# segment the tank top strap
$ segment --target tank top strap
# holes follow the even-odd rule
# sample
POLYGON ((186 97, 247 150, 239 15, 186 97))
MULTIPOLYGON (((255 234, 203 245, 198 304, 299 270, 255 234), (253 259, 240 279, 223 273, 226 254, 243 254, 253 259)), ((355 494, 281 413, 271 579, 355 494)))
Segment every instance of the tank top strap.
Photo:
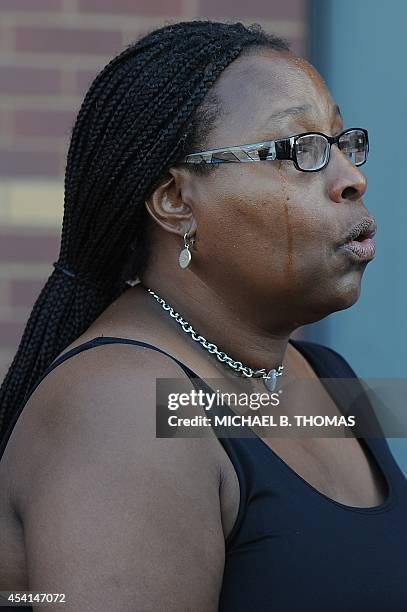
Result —
POLYGON ((294 341, 293 343, 304 356, 340 410, 345 416, 352 415, 356 418, 355 434, 360 431, 361 437, 365 437, 366 432, 381 436, 383 435, 381 428, 359 378, 351 367, 341 355, 327 346, 307 341, 294 341))
POLYGON ((166 351, 156 346, 146 342, 128 338, 104 336, 100 336, 90 340, 73 348, 62 355, 50 364, 36 384, 36 387, 50 371, 71 357, 81 352, 92 348, 96 346, 108 344, 131 344, 157 351, 165 355, 177 363, 187 375, 189 378, 200 378, 188 366, 166 351))
POLYGON ((360 438, 362 445, 366 444, 390 481, 404 484, 405 477, 390 448, 379 421, 366 391, 357 375, 343 356, 331 348, 323 345, 308 341, 297 341, 291 340, 292 344, 301 352, 321 379, 321 382, 344 414, 354 415, 358 424, 353 430, 356 436, 360 438), (349 379, 353 379, 348 383, 335 381, 335 379, 349 379))
POLYGON ((290 343, 300 351, 304 356, 320 378, 357 378, 357 375, 345 359, 337 352, 330 347, 309 341, 302 340, 300 341, 291 339, 290 343))
POLYGON ((211 391, 208 385, 194 372, 185 364, 169 353, 152 344, 141 341, 128 338, 101 336, 92 339, 74 347, 53 361, 45 370, 28 394, 19 409, 14 415, 9 424, 7 429, 0 442, 0 460, 3 454, 9 438, 14 427, 20 415, 28 401, 36 389, 49 373, 61 364, 77 354, 101 345, 110 344, 130 344, 140 346, 154 350, 165 355, 177 363, 196 387, 201 388, 205 391, 211 391))

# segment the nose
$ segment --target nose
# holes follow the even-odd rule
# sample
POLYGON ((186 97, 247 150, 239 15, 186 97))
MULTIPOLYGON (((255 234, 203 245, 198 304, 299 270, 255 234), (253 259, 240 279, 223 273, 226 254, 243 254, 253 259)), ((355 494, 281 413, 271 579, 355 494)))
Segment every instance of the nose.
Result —
POLYGON ((327 172, 329 198, 334 202, 340 203, 350 201, 355 201, 360 200, 367 188, 367 179, 363 172, 348 159, 345 156, 334 144, 331 149, 331 153, 330 160, 326 168, 327 172))

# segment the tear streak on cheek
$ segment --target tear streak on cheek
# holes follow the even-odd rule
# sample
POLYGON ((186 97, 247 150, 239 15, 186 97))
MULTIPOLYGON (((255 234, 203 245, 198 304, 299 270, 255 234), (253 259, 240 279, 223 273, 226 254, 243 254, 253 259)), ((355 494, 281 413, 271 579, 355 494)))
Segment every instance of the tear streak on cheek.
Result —
POLYGON ((284 209, 284 218, 286 231, 287 247, 287 256, 286 273, 288 278, 292 281, 294 280, 293 260, 293 231, 290 218, 289 205, 290 198, 288 194, 288 189, 287 180, 285 176, 283 168, 280 163, 279 169, 279 173, 281 181, 282 190, 282 194, 284 209))
POLYGON ((287 276, 291 278, 293 277, 293 238, 292 227, 290 222, 290 218, 287 201, 285 199, 284 204, 284 214, 286 230, 287 242, 287 269, 286 267, 287 276))

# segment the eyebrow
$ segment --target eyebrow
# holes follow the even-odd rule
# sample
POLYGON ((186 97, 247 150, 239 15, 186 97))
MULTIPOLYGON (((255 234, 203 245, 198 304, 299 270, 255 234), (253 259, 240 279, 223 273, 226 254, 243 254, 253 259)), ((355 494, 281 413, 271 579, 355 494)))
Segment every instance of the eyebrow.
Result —
POLYGON ((311 109, 310 105, 306 104, 306 105, 295 106, 287 109, 283 109, 275 112, 268 116, 267 122, 271 119, 278 120, 286 117, 287 116, 297 116, 305 113, 311 109))
MULTIPOLYGON (((311 105, 307 104, 303 105, 295 106, 289 108, 278 111, 269 115, 266 121, 267 125, 270 119, 277 120, 290 116, 295 117, 299 115, 303 115, 312 109, 311 105)), ((334 113, 332 114, 340 116, 342 119, 342 115, 339 107, 336 103, 333 108, 334 113)))

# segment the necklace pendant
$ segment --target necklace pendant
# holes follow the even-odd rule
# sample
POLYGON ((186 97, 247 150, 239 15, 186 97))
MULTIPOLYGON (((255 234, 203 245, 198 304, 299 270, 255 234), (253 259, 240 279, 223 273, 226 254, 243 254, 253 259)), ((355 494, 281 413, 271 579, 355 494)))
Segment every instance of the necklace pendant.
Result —
POLYGON ((264 377, 264 381, 265 385, 268 390, 268 391, 272 392, 275 390, 277 382, 277 373, 276 369, 273 369, 268 372, 267 377, 264 377))

